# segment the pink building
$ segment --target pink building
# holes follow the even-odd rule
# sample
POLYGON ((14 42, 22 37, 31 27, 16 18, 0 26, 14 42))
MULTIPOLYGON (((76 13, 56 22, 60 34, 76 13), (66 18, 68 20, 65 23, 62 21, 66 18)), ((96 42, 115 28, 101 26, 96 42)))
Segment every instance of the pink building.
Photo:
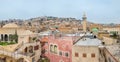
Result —
POLYGON ((44 50, 45 48, 45 52, 44 56, 48 57, 50 60, 50 62, 72 62, 72 50, 73 42, 77 40, 74 40, 79 37, 72 36, 68 36, 54 35, 50 35, 45 37, 44 36, 41 40, 42 42, 46 42, 45 43, 43 47, 44 50))

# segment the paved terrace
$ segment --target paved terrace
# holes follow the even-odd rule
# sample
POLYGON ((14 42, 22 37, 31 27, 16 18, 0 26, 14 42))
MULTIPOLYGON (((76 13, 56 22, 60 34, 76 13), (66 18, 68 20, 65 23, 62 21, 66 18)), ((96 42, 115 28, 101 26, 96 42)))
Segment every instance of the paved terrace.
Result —
POLYGON ((111 54, 119 61, 120 61, 120 44, 115 44, 117 45, 112 45, 106 46, 106 47, 111 54))

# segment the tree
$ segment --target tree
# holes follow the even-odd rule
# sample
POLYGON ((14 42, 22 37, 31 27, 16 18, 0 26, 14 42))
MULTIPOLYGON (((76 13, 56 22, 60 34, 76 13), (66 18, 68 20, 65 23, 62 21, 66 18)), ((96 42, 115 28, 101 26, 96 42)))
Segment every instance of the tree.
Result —
POLYGON ((34 41, 38 38, 35 37, 33 37, 32 40, 34 41))
POLYGON ((16 34, 14 34, 14 39, 17 44, 18 42, 18 35, 16 34))
POLYGON ((12 41, 14 40, 13 35, 10 34, 9 36, 9 40, 12 41))
POLYGON ((114 31, 112 37, 114 38, 118 38, 118 34, 115 32, 114 31))
POLYGON ((14 35, 9 35, 10 42, 11 41, 15 41, 17 44, 18 40, 18 35, 16 34, 12 34, 14 35))

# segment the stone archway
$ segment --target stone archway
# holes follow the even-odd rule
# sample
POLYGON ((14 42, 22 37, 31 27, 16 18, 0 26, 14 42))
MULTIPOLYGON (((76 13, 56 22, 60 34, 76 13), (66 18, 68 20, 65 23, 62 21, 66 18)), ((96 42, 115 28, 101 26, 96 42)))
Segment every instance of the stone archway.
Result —
POLYGON ((8 36, 9 35, 5 34, 4 39, 6 41, 8 41, 8 36))
POLYGON ((3 37, 4 38, 2 33, 1 36, 1 41, 3 41, 3 37))
POLYGON ((33 46, 29 46, 29 52, 32 53, 33 53, 33 46))

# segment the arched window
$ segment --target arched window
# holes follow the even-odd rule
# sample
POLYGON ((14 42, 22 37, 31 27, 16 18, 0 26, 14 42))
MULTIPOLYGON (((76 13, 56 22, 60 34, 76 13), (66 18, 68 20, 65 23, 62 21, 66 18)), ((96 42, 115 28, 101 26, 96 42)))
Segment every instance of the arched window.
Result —
POLYGON ((53 45, 50 45, 50 52, 54 52, 53 45))
POLYGON ((2 33, 1 36, 1 41, 3 41, 3 37, 4 38, 2 33))
POLYGON ((57 53, 57 47, 58 46, 54 45, 54 53, 58 54, 57 53))
POLYGON ((8 41, 8 35, 6 33, 4 37, 5 41, 8 41))
POLYGON ((33 53, 33 46, 29 46, 29 52, 32 53, 33 53))

